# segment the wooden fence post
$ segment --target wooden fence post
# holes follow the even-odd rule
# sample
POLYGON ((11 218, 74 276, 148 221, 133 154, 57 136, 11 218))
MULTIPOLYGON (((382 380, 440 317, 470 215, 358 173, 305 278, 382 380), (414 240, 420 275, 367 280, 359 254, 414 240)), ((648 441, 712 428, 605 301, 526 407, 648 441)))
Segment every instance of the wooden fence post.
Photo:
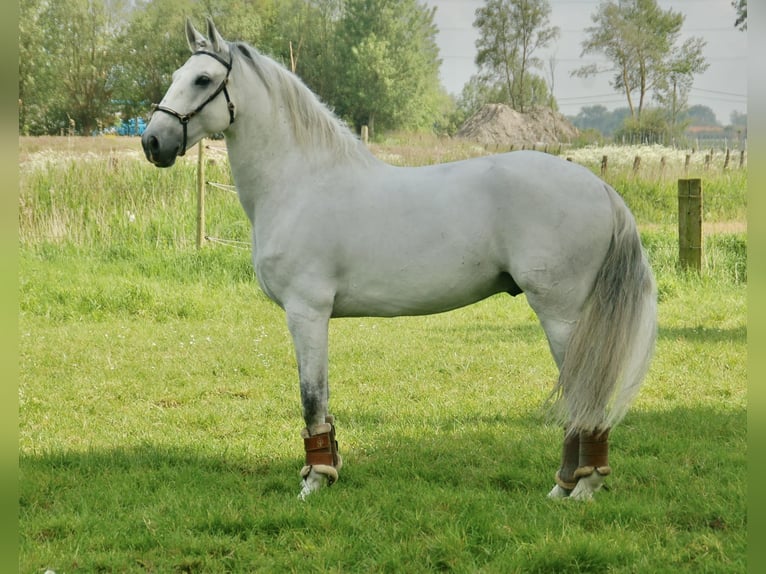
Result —
POLYGON ((701 272, 703 251, 702 232, 702 216, 703 196, 701 179, 678 179, 678 199, 679 261, 682 269, 694 268, 697 272, 701 272))
POLYGON ((601 176, 603 179, 606 175, 607 173, 607 168, 608 160, 606 155, 603 155, 601 163, 601 176))
POLYGON ((205 239, 205 185, 204 152, 204 139, 198 143, 197 185, 197 230, 196 245, 198 249, 203 246, 205 239))
POLYGON ((369 136, 369 130, 367 125, 363 125, 361 128, 361 136, 362 142, 366 145, 368 144, 369 136))

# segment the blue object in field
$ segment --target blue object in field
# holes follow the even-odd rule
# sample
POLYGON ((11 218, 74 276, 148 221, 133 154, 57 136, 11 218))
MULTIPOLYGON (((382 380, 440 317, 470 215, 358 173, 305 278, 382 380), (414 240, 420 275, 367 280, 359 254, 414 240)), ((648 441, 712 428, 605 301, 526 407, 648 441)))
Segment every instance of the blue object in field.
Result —
POLYGON ((146 121, 142 118, 131 118, 127 120, 123 120, 121 124, 117 128, 118 135, 142 135, 146 127, 146 121))

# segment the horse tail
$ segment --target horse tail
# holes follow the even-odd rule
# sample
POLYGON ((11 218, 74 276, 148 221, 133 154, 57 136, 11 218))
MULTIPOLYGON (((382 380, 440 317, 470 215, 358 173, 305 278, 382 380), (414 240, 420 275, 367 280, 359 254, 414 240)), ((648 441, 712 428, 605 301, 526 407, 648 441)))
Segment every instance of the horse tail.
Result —
POLYGON ((554 391, 558 411, 572 433, 584 430, 610 429, 621 421, 636 395, 648 369, 654 349, 657 331, 657 306, 656 287, 651 270, 642 247, 634 218, 620 196, 609 186, 605 184, 612 208, 614 225, 610 245, 566 350, 557 385, 554 391))

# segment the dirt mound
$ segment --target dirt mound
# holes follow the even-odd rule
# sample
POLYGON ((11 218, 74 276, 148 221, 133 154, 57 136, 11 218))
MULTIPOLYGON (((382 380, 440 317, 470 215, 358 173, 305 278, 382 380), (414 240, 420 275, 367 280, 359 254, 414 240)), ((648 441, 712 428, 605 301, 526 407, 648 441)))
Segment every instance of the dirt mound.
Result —
POLYGON ((571 142, 578 134, 578 130, 561 114, 546 108, 538 108, 522 114, 505 104, 486 104, 475 114, 465 122, 456 135, 461 138, 478 142, 485 145, 509 145, 530 147, 548 144, 571 142))

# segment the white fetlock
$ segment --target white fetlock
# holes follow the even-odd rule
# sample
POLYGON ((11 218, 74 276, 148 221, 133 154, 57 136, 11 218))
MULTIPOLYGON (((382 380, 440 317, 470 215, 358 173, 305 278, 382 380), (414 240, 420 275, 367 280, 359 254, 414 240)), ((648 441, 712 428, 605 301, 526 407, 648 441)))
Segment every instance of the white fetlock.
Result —
POLYGON ((338 473, 336 468, 326 465, 318 465, 308 466, 301 468, 300 475, 302 479, 301 486, 301 491, 298 498, 305 500, 307 496, 325 486, 329 486, 338 480, 338 473))
POLYGON ((553 488, 548 494, 548 498, 554 499, 558 499, 565 498, 569 496, 569 491, 564 489, 560 485, 556 484, 553 488))
POLYGON ((301 472, 302 479, 301 486, 301 491, 298 498, 302 501, 305 501, 306 497, 323 487, 326 480, 326 476, 314 471, 311 467, 305 466, 301 472))
POLYGON ((306 450, 306 464, 301 470, 302 486, 299 498, 304 501, 307 496, 325 486, 330 486, 338 480, 338 472, 342 466, 342 459, 337 451, 337 443, 334 437, 333 416, 327 415, 325 423, 321 423, 312 428, 311 432, 306 428, 302 429, 301 436, 304 440, 304 446, 306 450))
MULTIPOLYGON (((585 467, 590 470, 590 474, 580 476, 576 486, 570 495, 570 498, 583 501, 589 501, 593 499, 593 494, 599 490, 604 483, 606 476, 612 471, 607 467, 603 467, 596 469, 592 467, 585 467)), ((578 468, 578 472, 583 473, 578 468)))

